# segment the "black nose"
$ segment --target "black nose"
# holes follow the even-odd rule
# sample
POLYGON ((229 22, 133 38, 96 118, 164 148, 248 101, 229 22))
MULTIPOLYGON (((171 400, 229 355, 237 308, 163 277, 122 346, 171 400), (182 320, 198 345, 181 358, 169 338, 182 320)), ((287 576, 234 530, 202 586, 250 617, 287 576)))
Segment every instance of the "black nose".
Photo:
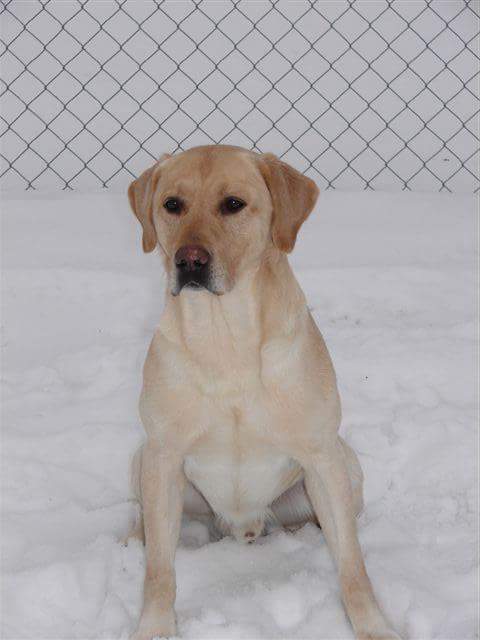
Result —
POLYGON ((178 270, 183 273, 198 272, 204 270, 208 265, 210 261, 210 255, 207 250, 200 246, 196 245, 186 245, 177 250, 175 257, 175 264, 178 270))

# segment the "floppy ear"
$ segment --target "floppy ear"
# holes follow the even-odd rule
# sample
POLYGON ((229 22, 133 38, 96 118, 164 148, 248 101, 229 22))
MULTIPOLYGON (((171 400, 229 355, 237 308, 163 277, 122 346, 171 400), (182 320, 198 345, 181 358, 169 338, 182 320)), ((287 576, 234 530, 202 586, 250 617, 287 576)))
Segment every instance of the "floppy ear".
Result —
POLYGON ((273 241, 276 247, 287 253, 293 250, 299 229, 312 210, 319 194, 319 190, 315 182, 287 164, 278 159, 274 154, 266 153, 260 156, 260 169, 269 191, 273 205, 272 234, 273 241))
POLYGON ((155 165, 145 171, 135 180, 130 185, 128 189, 128 198, 133 212, 141 223, 143 230, 143 236, 142 243, 144 252, 152 252, 157 243, 157 237, 153 221, 153 198, 160 176, 160 166, 163 161, 169 157, 165 153, 155 165))

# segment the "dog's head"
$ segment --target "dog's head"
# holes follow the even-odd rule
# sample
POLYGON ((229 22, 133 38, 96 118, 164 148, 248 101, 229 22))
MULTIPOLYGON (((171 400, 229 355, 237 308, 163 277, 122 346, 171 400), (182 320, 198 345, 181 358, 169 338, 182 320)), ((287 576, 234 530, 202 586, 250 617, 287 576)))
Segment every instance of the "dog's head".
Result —
POLYGON ((172 295, 178 295, 184 287, 208 290, 212 293, 220 295, 232 289, 240 273, 257 266, 269 251, 291 252, 299 229, 314 207, 318 194, 318 188, 314 182, 271 154, 259 154, 231 146, 214 145, 194 148, 174 156, 164 156, 130 185, 128 192, 131 208, 143 226, 143 250, 150 253, 158 243, 163 252, 172 295))

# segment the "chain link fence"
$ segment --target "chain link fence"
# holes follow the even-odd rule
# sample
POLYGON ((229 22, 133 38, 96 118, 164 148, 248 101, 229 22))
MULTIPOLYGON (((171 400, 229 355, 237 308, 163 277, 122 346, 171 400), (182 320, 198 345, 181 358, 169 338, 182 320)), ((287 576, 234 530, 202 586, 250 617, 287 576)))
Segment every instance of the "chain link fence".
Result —
POLYGON ((3 0, 1 7, 2 46, 0 52, 2 84, 1 139, 2 183, 5 187, 38 188, 88 188, 124 185, 164 152, 173 152, 200 144, 225 143, 273 152, 314 178, 320 187, 427 190, 467 192, 478 191, 479 103, 479 4, 478 0, 164 0, 3 0))

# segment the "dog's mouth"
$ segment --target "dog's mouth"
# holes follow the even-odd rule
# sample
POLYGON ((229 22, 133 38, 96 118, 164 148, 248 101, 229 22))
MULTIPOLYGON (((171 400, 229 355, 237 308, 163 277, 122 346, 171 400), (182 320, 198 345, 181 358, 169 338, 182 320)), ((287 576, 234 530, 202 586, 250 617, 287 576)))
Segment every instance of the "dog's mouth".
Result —
POLYGON ((180 291, 184 289, 199 290, 208 290, 208 286, 205 284, 193 279, 183 284, 178 286, 178 293, 180 293, 180 291))
POLYGON ((173 296, 178 296, 182 290, 205 291, 209 292, 215 295, 220 295, 222 292, 217 291, 213 285, 210 275, 201 275, 197 276, 192 274, 178 274, 176 280, 175 284, 171 291, 173 296))

